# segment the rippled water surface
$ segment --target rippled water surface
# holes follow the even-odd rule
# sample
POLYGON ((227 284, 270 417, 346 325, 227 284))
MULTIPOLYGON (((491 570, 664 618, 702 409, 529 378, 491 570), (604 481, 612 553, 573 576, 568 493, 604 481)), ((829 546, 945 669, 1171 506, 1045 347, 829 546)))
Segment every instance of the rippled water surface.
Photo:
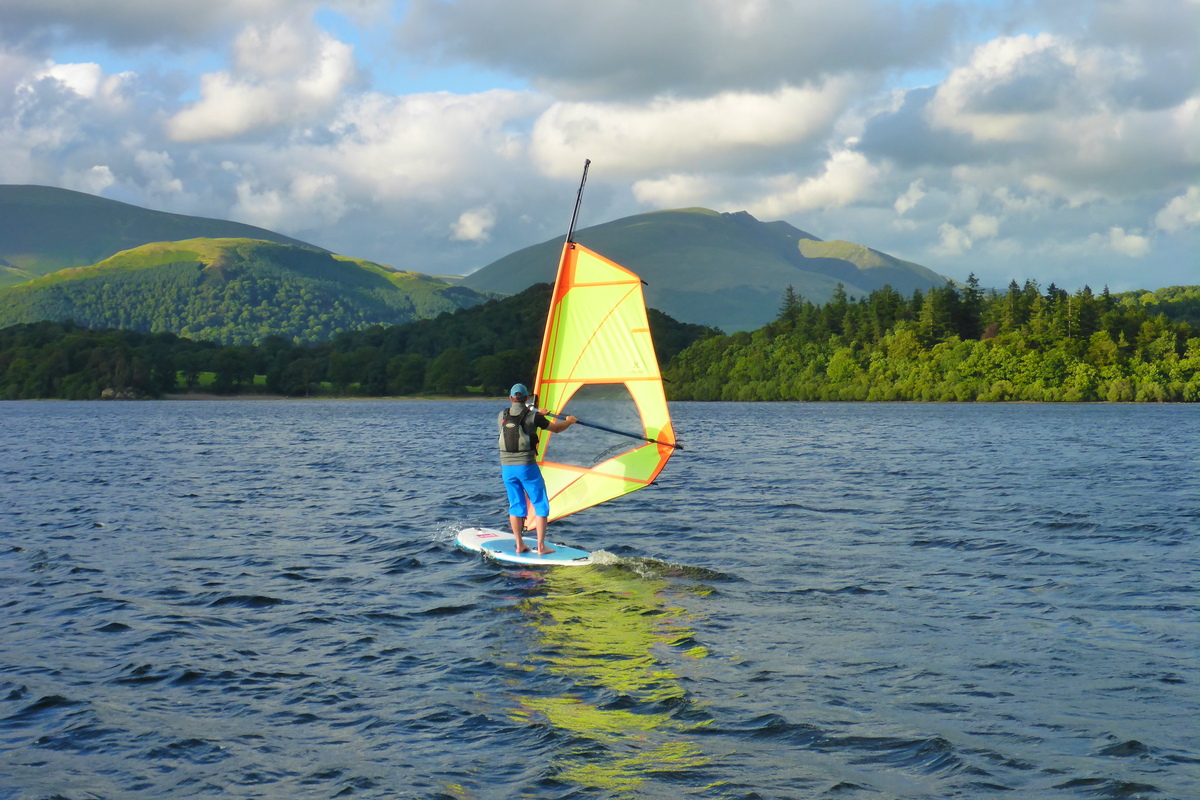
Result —
POLYGON ((1200 798, 1200 548, 1200 408, 1175 406, 676 404, 682 451, 654 487, 552 525, 552 538, 607 553, 605 567, 511 570, 454 549, 453 533, 465 525, 504 526, 506 510, 493 451, 496 402, 171 402, 154 403, 3 403, 0 441, 0 799, 17 798, 1200 798))

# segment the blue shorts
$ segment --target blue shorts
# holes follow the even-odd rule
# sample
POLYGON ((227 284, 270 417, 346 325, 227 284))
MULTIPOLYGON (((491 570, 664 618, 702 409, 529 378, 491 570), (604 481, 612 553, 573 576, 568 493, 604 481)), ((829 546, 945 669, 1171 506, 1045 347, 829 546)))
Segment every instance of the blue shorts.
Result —
POLYGON ((535 515, 545 517, 549 516, 549 503, 546 486, 538 465, 529 463, 528 465, 502 465, 502 475, 508 496, 510 516, 525 517, 528 512, 527 496, 532 503, 535 515))

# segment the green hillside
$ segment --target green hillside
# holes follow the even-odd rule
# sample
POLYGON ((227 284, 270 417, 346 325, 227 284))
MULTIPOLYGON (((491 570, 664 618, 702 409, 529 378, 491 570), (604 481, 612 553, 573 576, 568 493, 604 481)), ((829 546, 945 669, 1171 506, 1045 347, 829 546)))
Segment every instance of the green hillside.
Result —
POLYGON ((408 322, 483 302, 489 295, 427 276, 300 246, 241 238, 197 239, 152 243, 124 251, 91 266, 62 270, 0 292, 0 327, 44 320, 72 320, 85 327, 125 329, 142 332, 169 332, 196 339, 239 344, 254 343, 273 335, 296 341, 321 341, 343 331, 408 322))
POLYGON ((92 265, 123 251, 153 242, 176 241, 198 238, 243 238, 270 241, 318 249, 306 243, 254 226, 230 221, 159 212, 83 193, 53 187, 30 185, 0 185, 0 287, 12 286, 62 269, 92 265))
MULTIPOLYGON (((636 215, 577 231, 576 240, 638 273, 646 282, 647 303, 676 318, 732 331, 756 329, 774 318, 786 287, 817 303, 828 301, 840 282, 850 295, 862 296, 887 284, 903 293, 943 286, 948 279, 922 267, 852 243, 826 242, 783 221, 764 223, 745 212, 720 213, 705 209, 684 209, 636 215)), ((562 242, 560 238, 517 251, 464 278, 463 285, 482 291, 514 293, 536 282, 553 281, 562 242)))

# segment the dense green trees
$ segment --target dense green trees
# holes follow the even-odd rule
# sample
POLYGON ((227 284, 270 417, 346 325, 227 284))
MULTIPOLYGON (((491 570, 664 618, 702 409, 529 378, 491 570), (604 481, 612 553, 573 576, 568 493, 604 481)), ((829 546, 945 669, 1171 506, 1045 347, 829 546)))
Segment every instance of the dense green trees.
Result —
POLYGON ((125 396, 156 396, 176 388, 178 374, 184 363, 183 352, 203 353, 217 351, 214 345, 187 342, 183 348, 173 334, 143 334, 127 331, 90 331, 68 323, 39 323, 0 330, 0 396, 6 399, 35 398, 94 399, 107 393, 125 396))
POLYGON ((792 292, 785 293, 777 319, 757 332, 707 338, 677 355, 665 372, 670 398, 708 400, 1143 401, 1200 401, 1200 337, 1190 323, 1200 308, 1200 287, 1177 287, 1153 293, 1094 294, 1088 286, 1072 294, 1052 285, 1043 292, 1035 282, 1011 283, 1005 292, 983 292, 972 275, 964 287, 950 285, 906 298, 886 287, 858 300, 838 291, 829 303, 817 307, 792 292))
MULTIPOLYGON (((426 394, 466 394, 471 388, 490 396, 503 395, 515 380, 532 384, 551 290, 543 283, 518 295, 407 324, 343 333, 326 342, 299 345, 284 336, 268 336, 257 346, 199 342, 169 334, 149 334, 126 330, 89 330, 71 323, 39 322, 0 329, 0 397, 91 399, 103 396, 154 397, 172 391, 204 389, 221 393, 259 391, 294 396, 321 394, 376 396, 426 394), (264 376, 261 386, 255 386, 255 376, 264 376), (205 375, 212 380, 201 387, 205 375)), ((717 333, 708 328, 684 324, 651 310, 651 327, 663 361, 699 338, 717 333)))
MULTIPOLYGON (((671 399, 724 400, 1125 401, 1200 401, 1200 336, 1190 322, 1200 306, 1200 286, 1115 295, 1011 283, 1004 292, 982 291, 973 277, 964 286, 951 285, 905 297, 886 287, 860 299, 839 290, 830 302, 818 307, 792 292, 785 293, 777 319, 758 331, 729 334, 675 321, 652 310, 650 320, 671 399)), ((283 336, 268 336, 258 345, 225 345, 125 330, 89 330, 70 323, 33 323, 0 330, 0 398, 83 398, 152 396, 185 389, 227 392, 263 391, 292 396, 324 394, 373 396, 478 392, 497 397, 514 381, 532 382, 551 288, 543 283, 515 296, 413 323, 344 333, 322 343, 298 345, 283 336)))

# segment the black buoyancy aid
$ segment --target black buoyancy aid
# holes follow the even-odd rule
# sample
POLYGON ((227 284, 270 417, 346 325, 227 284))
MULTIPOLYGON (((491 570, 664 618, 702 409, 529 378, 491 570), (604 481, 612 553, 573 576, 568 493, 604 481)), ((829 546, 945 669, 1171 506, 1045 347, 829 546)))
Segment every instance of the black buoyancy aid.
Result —
POLYGON ((504 411, 504 417, 502 435, 502 446, 505 452, 515 453, 536 450, 538 443, 538 438, 535 425, 532 435, 525 427, 526 418, 531 413, 531 409, 525 408, 519 416, 513 417, 509 408, 504 411))

